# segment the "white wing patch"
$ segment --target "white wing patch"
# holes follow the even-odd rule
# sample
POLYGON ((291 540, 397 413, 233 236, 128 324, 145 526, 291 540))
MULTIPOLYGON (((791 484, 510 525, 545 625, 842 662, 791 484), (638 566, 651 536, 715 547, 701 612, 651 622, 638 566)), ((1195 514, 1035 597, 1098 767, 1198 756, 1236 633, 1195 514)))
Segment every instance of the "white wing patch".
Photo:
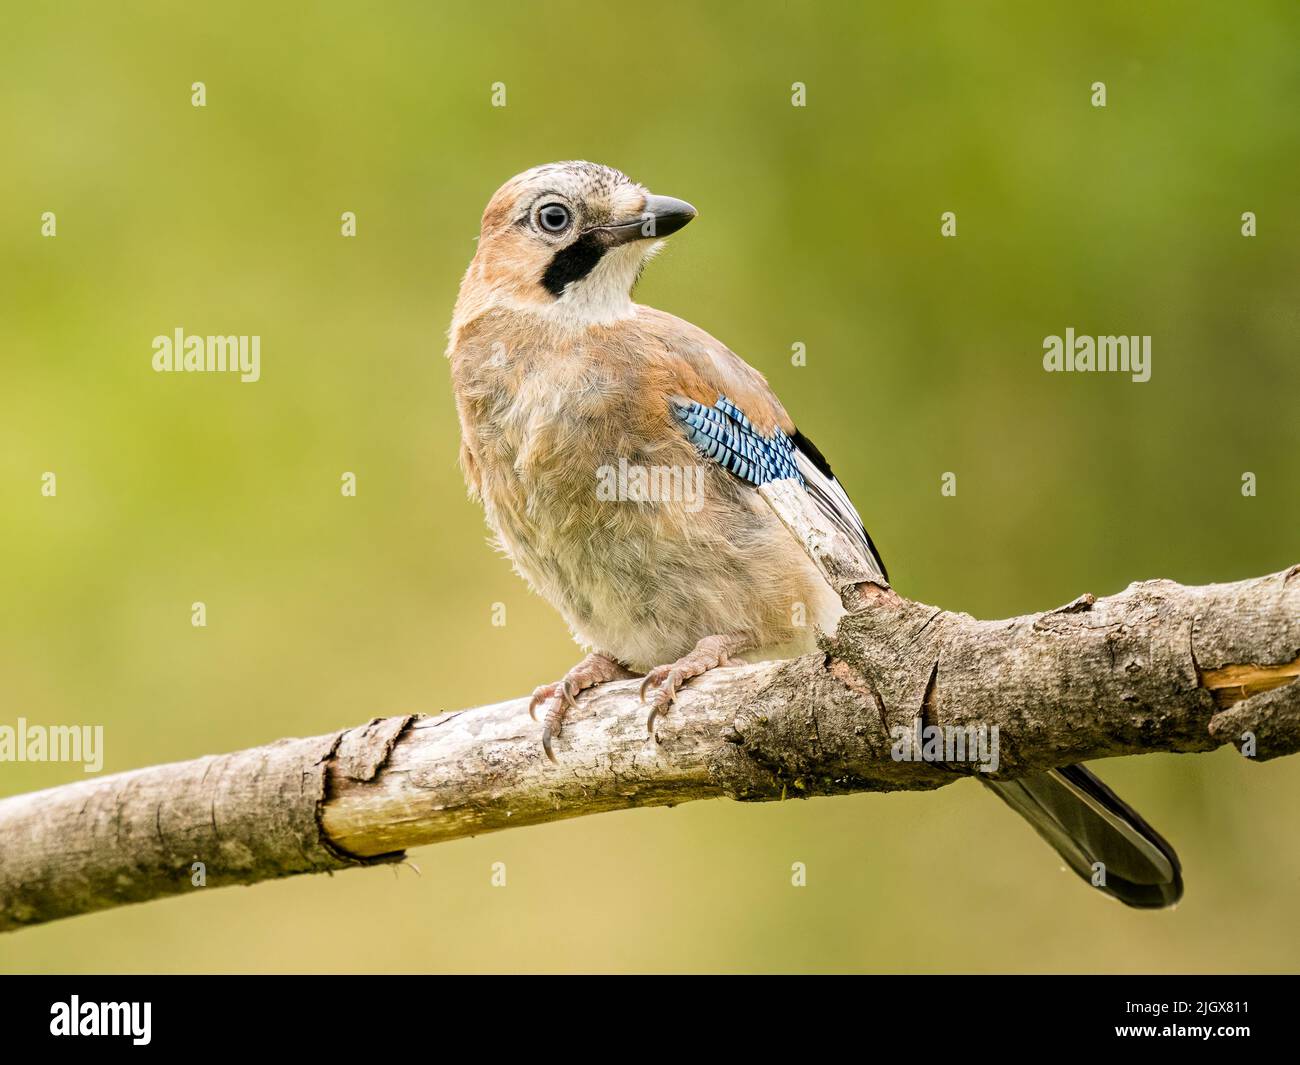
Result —
POLYGON ((859 550, 862 562, 887 585, 888 581, 884 566, 872 544, 859 515, 838 481, 833 477, 826 476, 802 449, 795 449, 796 462, 805 481, 808 494, 822 512, 859 550))

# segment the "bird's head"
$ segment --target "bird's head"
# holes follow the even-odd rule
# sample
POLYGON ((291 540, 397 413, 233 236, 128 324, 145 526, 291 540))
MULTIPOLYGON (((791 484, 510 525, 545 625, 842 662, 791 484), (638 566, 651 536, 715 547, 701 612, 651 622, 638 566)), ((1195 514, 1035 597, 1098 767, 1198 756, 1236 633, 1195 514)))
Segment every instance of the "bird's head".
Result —
POLYGON ((559 324, 578 327, 615 320, 632 314, 631 292, 647 258, 658 248, 661 239, 682 228, 696 216, 695 208, 683 201, 653 194, 617 170, 588 162, 562 162, 536 167, 509 180, 491 197, 483 216, 477 251, 463 282, 457 308, 457 319, 497 308, 533 312, 559 324))

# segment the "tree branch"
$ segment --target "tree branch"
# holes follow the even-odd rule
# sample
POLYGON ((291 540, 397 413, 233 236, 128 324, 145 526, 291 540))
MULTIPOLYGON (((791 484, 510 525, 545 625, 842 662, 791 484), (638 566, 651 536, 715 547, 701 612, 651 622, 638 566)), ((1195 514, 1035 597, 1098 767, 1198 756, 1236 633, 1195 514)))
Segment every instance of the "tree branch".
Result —
POLYGON ((981 771, 976 762, 901 761, 891 757, 903 732, 926 726, 998 729, 1001 778, 1118 754, 1207 751, 1228 742, 1263 760, 1300 749, 1300 566, 1267 577, 1200 588, 1149 580, 1105 599, 1083 596, 1060 609, 1004 621, 985 622, 902 599, 889 589, 855 582, 851 564, 834 565, 835 543, 800 533, 855 608, 818 655, 717 670, 689 684, 649 739, 635 681, 606 685, 582 696, 556 744, 558 768, 543 758, 525 698, 432 717, 390 717, 335 734, 125 773, 0 800, 0 931, 192 890, 195 862, 203 863, 209 887, 402 859, 404 848, 610 810, 717 797, 760 800, 900 789, 931 789, 981 771))

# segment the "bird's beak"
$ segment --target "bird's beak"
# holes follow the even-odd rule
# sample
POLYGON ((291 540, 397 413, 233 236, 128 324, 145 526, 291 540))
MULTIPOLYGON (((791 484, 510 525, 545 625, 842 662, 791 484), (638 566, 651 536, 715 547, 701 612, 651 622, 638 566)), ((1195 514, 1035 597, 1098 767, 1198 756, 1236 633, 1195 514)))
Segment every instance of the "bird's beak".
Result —
POLYGON ((644 239, 658 239, 677 232, 695 218, 698 212, 691 204, 675 198, 647 194, 641 214, 637 218, 623 223, 599 227, 610 247, 644 239))

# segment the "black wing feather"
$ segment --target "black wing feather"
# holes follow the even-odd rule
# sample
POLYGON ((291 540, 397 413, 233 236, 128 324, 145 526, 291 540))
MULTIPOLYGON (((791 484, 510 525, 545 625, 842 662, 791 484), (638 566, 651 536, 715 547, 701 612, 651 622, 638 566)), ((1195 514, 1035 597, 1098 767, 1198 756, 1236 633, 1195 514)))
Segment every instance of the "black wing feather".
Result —
POLYGON ((880 576, 888 583, 887 570, 856 509, 834 475, 826 458, 811 440, 796 428, 792 439, 808 491, 824 515, 861 550, 864 559, 879 571, 880 576))

